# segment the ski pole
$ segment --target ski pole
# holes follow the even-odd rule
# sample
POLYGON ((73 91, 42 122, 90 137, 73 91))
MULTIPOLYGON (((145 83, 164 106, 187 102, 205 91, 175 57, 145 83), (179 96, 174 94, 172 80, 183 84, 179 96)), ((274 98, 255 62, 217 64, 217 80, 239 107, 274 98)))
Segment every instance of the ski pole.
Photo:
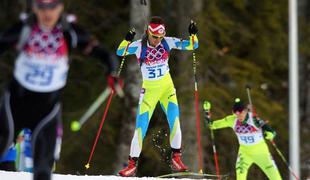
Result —
POLYGON ((250 110, 253 114, 253 118, 254 117, 257 115, 256 112, 256 111, 253 105, 250 91, 251 89, 250 85, 247 84, 246 87, 247 94, 249 103, 251 108, 250 110))
POLYGON ((274 141, 270 141, 273 146, 276 150, 279 156, 280 156, 282 160, 288 168, 290 172, 295 178, 297 180, 299 180, 299 177, 296 175, 291 167, 284 156, 280 150, 277 146, 275 142, 274 141))
POLYGON ((98 97, 90 106, 80 119, 77 121, 72 121, 70 126, 72 131, 76 131, 80 130, 83 125, 90 117, 99 107, 105 100, 107 98, 111 91, 110 87, 107 87, 98 97))
POLYGON ((114 90, 112 90, 110 94, 108 102, 104 112, 104 114, 102 118, 102 120, 100 124, 99 129, 98 129, 95 141, 92 147, 91 153, 88 160, 86 165, 85 166, 86 169, 89 169, 90 167, 90 162, 92 158, 95 148, 98 142, 99 137, 104 123, 108 110, 113 96, 114 94, 114 90))
MULTIPOLYGON (((216 170, 216 175, 217 173, 218 180, 220 180, 220 173, 218 161, 218 157, 215 143, 214 133, 213 129, 210 128, 211 138, 213 149, 214 158, 216 170)), ((204 101, 203 107, 205 114, 205 119, 207 124, 209 124, 210 119, 211 121, 210 113, 211 105, 208 101, 204 101)))
MULTIPOLYGON (((80 121, 72 121, 71 124, 71 130, 74 131, 78 131, 81 127, 98 108, 105 100, 111 92, 111 91, 110 87, 107 87, 98 97, 95 101, 88 109, 85 113, 79 120, 80 121)), ((117 77, 119 77, 124 65, 125 57, 127 56, 124 56, 121 61, 121 63, 117 73, 117 77)), ((115 88, 121 98, 122 96, 123 98, 124 94, 120 86, 117 84, 115 88)), ((126 47, 125 51, 125 55, 128 50, 129 43, 126 47)), ((135 31, 133 27, 132 31, 135 31)))
MULTIPOLYGON (((91 152, 87 162, 85 166, 86 169, 89 169, 90 167, 90 162, 93 156, 95 148, 98 142, 99 137, 104 123, 108 110, 109 109, 112 98, 115 93, 116 92, 112 89, 103 115, 102 120, 99 127, 94 144, 93 144, 91 152)), ((129 42, 126 47, 125 50, 123 58, 122 58, 120 66, 117 73, 117 77, 119 77, 123 68, 123 67, 126 57, 129 45, 130 45, 130 42, 129 42)), ((135 31, 135 29, 132 29, 132 31, 135 31)))
POLYGON ((246 85, 246 89, 247 93, 250 106, 252 106, 252 101, 250 93, 250 89, 251 89, 249 85, 246 85))
MULTIPOLYGON (((196 118, 197 137, 198 145, 198 149, 199 167, 199 173, 203 174, 202 159, 202 149, 201 145, 200 128, 200 122, 199 107, 198 96, 199 98, 198 89, 198 83, 196 69, 197 64, 196 60, 196 57, 195 52, 193 47, 193 53, 192 52, 193 60, 193 66, 194 80, 195 100, 196 118)), ((194 48, 194 34, 191 34, 191 35, 192 44, 194 48)), ((193 23, 193 20, 191 20, 191 23, 193 23)))

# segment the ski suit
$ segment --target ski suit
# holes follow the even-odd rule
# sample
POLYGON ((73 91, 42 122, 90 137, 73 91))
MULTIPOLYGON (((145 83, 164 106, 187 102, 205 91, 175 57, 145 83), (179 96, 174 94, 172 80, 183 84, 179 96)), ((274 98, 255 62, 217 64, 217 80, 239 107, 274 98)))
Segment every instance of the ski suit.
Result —
POLYGON ((245 121, 241 122, 238 120, 236 115, 229 115, 222 119, 213 121, 212 125, 209 127, 215 130, 229 127, 233 129, 238 139, 240 145, 236 165, 236 172, 237 180, 246 180, 248 171, 251 165, 254 163, 260 167, 270 180, 280 180, 282 179, 277 167, 269 151, 263 135, 263 131, 265 130, 267 131, 272 129, 266 124, 262 120, 252 116, 252 113, 249 112, 246 116, 245 121))
POLYGON ((169 72, 169 67, 168 63, 170 50, 174 49, 183 50, 192 50, 198 48, 198 38, 194 35, 194 41, 184 40, 172 37, 164 37, 159 44, 155 48, 149 45, 145 38, 130 43, 125 40, 122 41, 117 51, 117 55, 121 56, 134 54, 137 58, 141 69, 143 80, 139 101, 136 119, 136 127, 131 144, 130 157, 139 157, 142 149, 143 140, 146 135, 150 119, 158 101, 159 101, 162 109, 165 112, 169 126, 170 132, 170 144, 172 149, 181 149, 181 132, 179 118, 179 108, 175 88, 169 72), (127 52, 125 55, 125 49, 129 43, 127 52), (143 41, 145 41, 145 46, 143 42, 143 41))
POLYGON ((29 18, 17 24, 3 33, 0 37, 0 55, 10 48, 17 48, 18 52, 18 56, 15 62, 13 79, 10 84, 0 102, 0 156, 2 156, 8 148, 19 131, 25 127, 29 128, 32 132, 33 171, 35 180, 43 179, 48 180, 50 179, 52 167, 55 160, 59 154, 62 136, 61 105, 61 97, 62 91, 66 83, 69 66, 69 51, 73 49, 77 49, 87 55, 90 55, 102 61, 107 67, 108 74, 116 70, 116 58, 99 44, 95 39, 74 23, 67 21, 66 17, 61 17, 56 26, 51 31, 39 26, 34 17, 29 18))

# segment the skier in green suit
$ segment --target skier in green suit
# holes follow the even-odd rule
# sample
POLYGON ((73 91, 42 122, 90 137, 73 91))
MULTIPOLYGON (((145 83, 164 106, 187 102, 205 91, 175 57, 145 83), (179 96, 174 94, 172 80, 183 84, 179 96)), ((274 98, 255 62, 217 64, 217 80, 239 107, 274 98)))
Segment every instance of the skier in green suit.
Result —
POLYGON ((282 179, 277 167, 269 151, 267 144, 263 138, 272 141, 276 134, 274 130, 261 119, 253 115, 244 105, 242 101, 238 98, 236 98, 232 110, 233 114, 227 116, 222 119, 212 121, 210 116, 207 117, 209 128, 215 130, 228 127, 232 128, 237 136, 240 145, 236 165, 236 172, 237 180, 246 180, 248 171, 252 164, 254 163, 260 167, 270 180, 280 180, 282 179))

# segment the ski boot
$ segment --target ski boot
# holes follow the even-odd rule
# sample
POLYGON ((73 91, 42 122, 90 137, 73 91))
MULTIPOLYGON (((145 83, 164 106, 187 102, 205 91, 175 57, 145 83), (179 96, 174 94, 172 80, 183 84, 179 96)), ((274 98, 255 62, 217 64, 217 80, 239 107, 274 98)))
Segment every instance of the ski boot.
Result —
POLYGON ((137 157, 132 158, 129 156, 128 164, 127 167, 123 168, 125 169, 120 170, 118 174, 121 176, 126 177, 132 177, 136 176, 137 171, 138 159, 137 157))
POLYGON ((184 165, 181 159, 181 157, 182 155, 180 150, 177 150, 173 149, 172 151, 171 166, 172 171, 177 172, 184 172, 188 171, 188 167, 184 165))

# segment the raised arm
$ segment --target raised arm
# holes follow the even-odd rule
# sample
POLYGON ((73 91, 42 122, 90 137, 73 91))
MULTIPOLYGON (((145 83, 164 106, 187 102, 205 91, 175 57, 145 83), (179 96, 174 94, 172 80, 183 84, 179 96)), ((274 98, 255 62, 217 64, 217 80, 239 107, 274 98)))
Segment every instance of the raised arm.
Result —
MULTIPOLYGON (((81 28, 75 24, 72 24, 72 27, 76 33, 76 41, 77 45, 76 47, 82 51, 84 55, 89 55, 99 60, 108 67, 108 74, 112 74, 112 73, 116 72, 118 65, 118 60, 116 56, 110 51, 106 48, 96 39, 88 33, 81 28)), ((74 39, 73 41, 72 39, 73 43, 74 45, 74 39)))
POLYGON ((134 54, 138 54, 137 53, 139 49, 139 43, 141 48, 141 42, 140 40, 132 42, 136 33, 135 34, 134 30, 129 30, 126 35, 125 39, 121 42, 116 52, 117 55, 120 56, 125 56, 134 54))
POLYGON ((212 129, 218 129, 230 127, 232 128, 234 124, 236 117, 235 115, 231 115, 224 117, 224 118, 212 121, 212 125, 209 127, 212 129))
POLYGON ((170 48, 171 49, 188 50, 192 50, 197 49, 199 45, 197 36, 198 30, 197 26, 195 22, 191 21, 191 22, 188 28, 188 31, 190 35, 188 40, 186 40, 175 38, 168 38, 170 37, 165 38, 170 48))
MULTIPOLYGON (((104 64, 107 66, 107 82, 109 87, 120 95, 122 95, 121 84, 122 84, 120 80, 117 76, 118 58, 110 51, 101 44, 96 39, 79 27, 73 24, 72 23, 72 28, 73 28, 76 34, 76 40, 72 39, 71 40, 72 42, 71 47, 74 47, 74 43, 76 43, 76 47, 82 51, 84 55, 89 55, 99 60, 104 64)), ((74 36, 70 36, 73 37, 74 39, 74 36)))

